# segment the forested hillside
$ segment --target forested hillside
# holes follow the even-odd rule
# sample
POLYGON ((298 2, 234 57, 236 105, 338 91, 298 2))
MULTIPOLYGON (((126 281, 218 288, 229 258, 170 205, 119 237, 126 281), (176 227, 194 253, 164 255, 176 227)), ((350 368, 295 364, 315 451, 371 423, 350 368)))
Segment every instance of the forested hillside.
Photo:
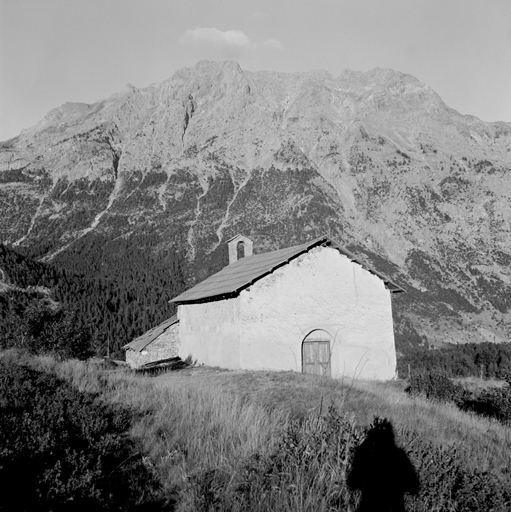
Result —
POLYGON ((79 323, 89 328, 98 342, 100 353, 105 354, 108 346, 111 352, 118 352, 121 346, 173 314, 175 306, 168 304, 169 300, 184 289, 185 281, 181 256, 174 252, 167 252, 164 259, 154 260, 149 249, 152 240, 148 236, 145 251, 124 239, 92 248, 93 255, 70 254, 65 266, 60 268, 55 265, 38 262, 4 245, 0 245, 0 337, 6 340, 15 326, 22 322, 27 309, 36 303, 48 309, 63 307, 73 310, 79 323), (83 259, 79 268, 72 256, 83 259), (78 274, 76 268, 87 269, 78 274))

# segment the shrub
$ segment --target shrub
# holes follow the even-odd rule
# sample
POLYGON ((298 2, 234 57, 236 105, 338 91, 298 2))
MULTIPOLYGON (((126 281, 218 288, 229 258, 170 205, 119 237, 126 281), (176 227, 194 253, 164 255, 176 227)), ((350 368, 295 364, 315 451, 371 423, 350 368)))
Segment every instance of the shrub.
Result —
POLYGON ((33 302, 25 310, 22 317, 10 320, 17 323, 9 334, 4 336, 0 348, 9 348, 13 347, 25 350, 33 354, 50 354, 63 358, 86 359, 94 353, 94 340, 90 330, 86 326, 81 324, 77 310, 64 308, 56 309, 40 302, 33 302))
POLYGON ((16 504, 15 509, 22 511, 41 510, 143 510, 141 503, 151 506, 158 502, 156 481, 141 455, 125 433, 130 425, 130 415, 127 411, 105 406, 96 395, 81 393, 56 377, 10 362, 0 361, 0 479, 2 483, 2 503, 16 504))
MULTIPOLYGON (((474 412, 481 415, 497 419, 502 422, 511 424, 511 387, 508 381, 508 387, 499 389, 489 389, 481 391, 473 397, 470 392, 465 389, 460 385, 454 384, 445 374, 439 373, 426 373, 412 377, 406 390, 410 395, 421 395, 429 399, 445 402, 453 402, 462 410, 474 412)), ((506 380, 510 380, 508 375, 506 380)))
POLYGON ((429 399, 447 402, 453 402, 457 404, 462 404, 469 397, 469 393, 460 385, 454 384, 444 373, 424 373, 412 377, 406 390, 410 395, 421 395, 429 399))
POLYGON ((482 415, 494 418, 504 423, 511 424, 511 389, 509 386, 508 388, 484 390, 477 396, 473 399, 467 400, 462 404, 462 409, 472 411, 482 415))
POLYGON ((509 482, 503 482, 500 477, 492 473, 468 467, 463 451, 457 446, 441 447, 432 443, 424 443, 415 433, 404 431, 402 437, 407 452, 417 471, 420 481, 420 493, 416 496, 405 496, 406 510, 410 512, 429 512, 433 510, 461 510, 469 512, 505 512, 510 510, 511 502, 511 493, 509 487, 509 482))

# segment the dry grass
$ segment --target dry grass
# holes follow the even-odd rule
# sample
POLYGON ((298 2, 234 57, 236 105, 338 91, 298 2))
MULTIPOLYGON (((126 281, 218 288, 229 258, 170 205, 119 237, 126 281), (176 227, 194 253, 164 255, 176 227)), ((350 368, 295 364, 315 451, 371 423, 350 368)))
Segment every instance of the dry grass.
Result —
POLYGON ((203 368, 189 369, 153 377, 137 375, 123 368, 110 369, 97 364, 74 361, 57 362, 50 358, 40 357, 30 364, 55 373, 71 382, 80 390, 100 393, 106 402, 122 404, 134 411, 132 434, 170 494, 185 489, 191 475, 210 470, 225 471, 225 475, 234 475, 237 463, 254 453, 269 454, 291 418, 303 418, 323 414, 332 404, 362 427, 369 425, 375 416, 386 417, 392 420, 398 435, 404 431, 414 432, 421 440, 443 446, 455 444, 463 448, 465 462, 470 466, 494 471, 508 478, 508 469, 511 465, 511 429, 497 422, 463 412, 450 404, 435 403, 406 395, 402 382, 377 383, 361 382, 345 382, 288 372, 230 372, 203 368))
POLYGON ((511 465, 511 429, 495 420, 486 418, 462 411, 452 404, 446 403, 437 403, 417 397, 410 397, 392 384, 358 383, 354 389, 355 393, 350 396, 346 406, 356 412, 357 421, 367 421, 373 415, 384 416, 392 420, 398 432, 404 429, 415 432, 422 440, 429 441, 442 446, 457 444, 464 448, 467 465, 484 470, 504 471, 511 465))
POLYGON ((126 406, 134 411, 132 434, 165 484, 170 493, 182 485, 189 475, 212 469, 224 469, 227 473, 231 471, 234 463, 256 453, 264 454, 269 453, 287 424, 288 416, 284 411, 277 409, 270 411, 240 396, 234 396, 223 389, 223 382, 214 374, 194 376, 192 371, 177 372, 154 378, 136 374, 124 368, 105 369, 97 364, 74 361, 57 362, 50 357, 38 357, 35 364, 38 368, 53 372, 72 383, 82 391, 100 393, 106 401, 126 406))
MULTIPOLYGON (((467 463, 480 469, 502 471, 511 465, 511 429, 494 420, 461 411, 452 404, 432 402, 418 397, 410 397, 404 392, 405 384, 401 382, 376 383, 372 382, 344 382, 289 372, 220 372, 216 374, 206 373, 201 377, 200 373, 194 376, 194 386, 212 386, 245 402, 261 407, 266 411, 282 411, 291 417, 305 417, 311 414, 324 413, 331 404, 353 417, 359 426, 368 426, 376 416, 391 418, 398 433, 403 430, 413 431, 422 439, 445 447, 456 443, 465 448, 467 463)), ((160 386, 171 386, 176 382, 186 382, 187 378, 177 374, 167 374, 156 378, 160 386)))
MULTIPOLYGON (((359 426, 368 426, 376 416, 391 418, 398 433, 404 429, 415 432, 422 440, 445 446, 456 443, 464 447, 468 463, 478 468, 502 471, 511 466, 511 429, 494 420, 461 411, 452 404, 433 402, 405 394, 403 382, 346 382, 289 372, 239 372, 215 371, 205 368, 168 373, 155 377, 138 376, 121 369, 108 371, 108 400, 124 404, 147 413, 136 422, 134 433, 147 444, 146 448, 154 460, 164 459, 186 461, 186 467, 215 467, 223 464, 231 457, 241 457, 257 451, 266 452, 286 425, 288 418, 303 418, 313 414, 322 414, 332 405, 353 417, 359 426)), ((58 365, 58 373, 74 382, 81 389, 87 390, 99 369, 93 365, 70 361, 58 365)))

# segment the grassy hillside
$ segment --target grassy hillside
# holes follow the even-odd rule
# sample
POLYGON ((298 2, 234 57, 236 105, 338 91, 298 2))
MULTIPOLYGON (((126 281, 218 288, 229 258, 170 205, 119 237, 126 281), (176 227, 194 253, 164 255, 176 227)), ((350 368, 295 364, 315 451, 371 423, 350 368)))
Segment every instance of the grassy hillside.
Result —
POLYGON ((407 497, 407 511, 449 510, 496 511, 510 510, 511 428, 501 423, 461 411, 451 404, 437 403, 406 395, 400 382, 382 383, 344 382, 293 373, 233 372, 204 368, 194 368, 153 377, 135 374, 123 369, 106 368, 96 363, 72 361, 58 362, 48 357, 24 359, 10 351, 1 358, 60 378, 81 393, 98 394, 104 404, 131 411, 132 419, 128 437, 142 454, 145 467, 158 479, 163 495, 172 509, 187 511, 215 510, 288 511, 355 510, 358 494, 347 489, 346 480, 356 447, 366 436, 368 427, 376 416, 388 418, 393 424, 397 441, 415 467, 421 483, 419 495, 407 497))

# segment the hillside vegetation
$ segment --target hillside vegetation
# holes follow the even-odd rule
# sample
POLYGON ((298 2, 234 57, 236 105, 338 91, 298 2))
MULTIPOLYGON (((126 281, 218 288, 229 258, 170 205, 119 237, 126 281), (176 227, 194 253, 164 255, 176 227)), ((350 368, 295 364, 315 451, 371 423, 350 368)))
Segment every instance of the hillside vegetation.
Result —
MULTIPOLYGON (((176 307, 167 302, 185 288, 181 255, 170 251, 158 262, 154 261, 150 253, 139 249, 124 239, 111 244, 104 244, 90 249, 91 253, 75 255, 82 263, 81 270, 71 263, 66 268, 37 261, 0 243, 0 290, 0 347, 12 345, 17 332, 24 326, 26 331, 31 329, 26 324, 31 310, 39 311, 39 316, 54 317, 59 308, 65 308, 73 318, 77 327, 87 330, 94 341, 94 349, 98 354, 106 355, 108 349, 119 358, 123 357, 121 346, 173 315, 176 307)), ((34 331, 43 331, 44 318, 40 318, 39 327, 34 331)), ((150 237, 146 237, 145 244, 155 243, 150 237)), ((37 341, 39 347, 44 344, 37 341)), ((77 357, 77 353, 68 355, 77 357)))
POLYGON ((496 344, 498 343, 482 342, 480 343, 471 343, 459 345, 447 344, 440 348, 429 350, 424 348, 404 346, 398 344, 397 348, 400 353, 398 357, 398 372, 401 377, 409 377, 431 372, 441 373, 449 377, 478 377, 486 379, 493 378, 506 379, 511 371, 511 342, 496 344))
MULTIPOLYGON (((511 474, 511 429, 503 423, 461 411, 452 403, 441 403, 406 394, 401 383, 344 382, 288 372, 232 372, 203 368, 196 368, 149 377, 117 368, 112 369, 93 362, 57 361, 49 357, 27 357, 15 352, 2 354, 2 369, 14 365, 64 383, 80 395, 95 396, 105 407, 130 411, 131 420, 126 441, 137 446, 148 474, 138 470, 141 479, 137 485, 147 485, 148 501, 158 499, 161 507, 183 511, 244 510, 323 511, 355 507, 360 494, 347 488, 346 477, 350 470, 354 452, 377 417, 389 419, 393 424, 397 440, 416 469, 421 485, 418 495, 406 495, 407 511, 507 511, 511 504, 511 474), (158 490, 154 488, 152 476, 158 480, 158 490)), ((49 408, 55 399, 47 399, 49 408)), ((86 415, 79 421, 88 421, 86 415)))

